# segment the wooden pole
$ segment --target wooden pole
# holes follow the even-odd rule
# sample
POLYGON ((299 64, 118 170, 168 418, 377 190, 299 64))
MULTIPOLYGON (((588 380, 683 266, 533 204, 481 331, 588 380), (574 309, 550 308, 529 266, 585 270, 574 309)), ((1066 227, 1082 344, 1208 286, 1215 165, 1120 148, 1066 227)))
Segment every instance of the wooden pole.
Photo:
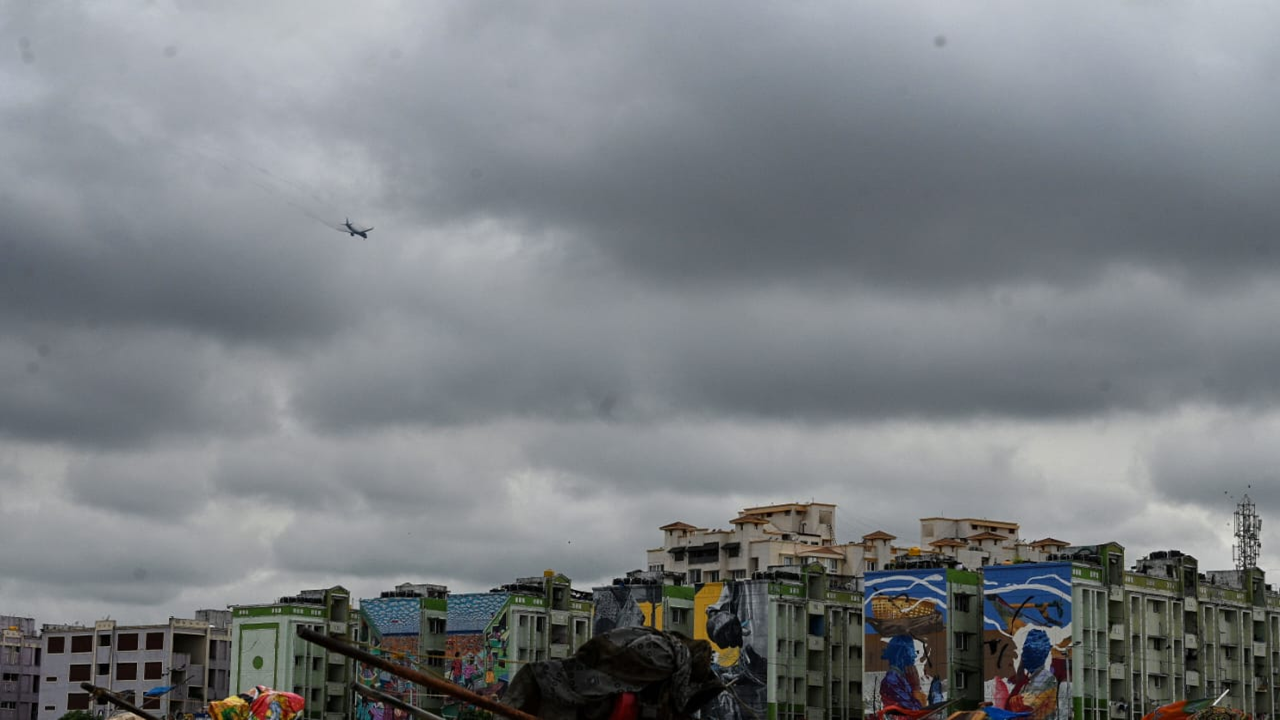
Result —
POLYGON ((377 668, 489 711, 514 720, 539 720, 537 717, 478 694, 449 682, 414 669, 395 664, 383 657, 366 652, 343 641, 309 629, 299 625, 297 632, 300 638, 329 650, 354 659, 366 665, 377 668))
POLYGON ((99 687, 87 682, 81 682, 80 687, 85 690, 88 691, 93 698, 102 698, 106 700, 110 703, 135 714, 144 720, 160 720, 155 716, 150 714, 129 702, 125 700, 117 694, 104 688, 99 687))
POLYGON ((367 699, 394 707, 422 720, 444 720, 443 718, 424 709, 412 705, 400 699, 370 687, 365 686, 358 682, 352 682, 352 689, 367 699))

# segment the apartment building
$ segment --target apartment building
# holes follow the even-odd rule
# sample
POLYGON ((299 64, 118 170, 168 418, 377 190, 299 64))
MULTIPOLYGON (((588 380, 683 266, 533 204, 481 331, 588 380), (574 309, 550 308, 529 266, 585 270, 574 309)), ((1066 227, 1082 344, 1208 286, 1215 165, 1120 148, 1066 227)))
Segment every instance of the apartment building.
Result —
POLYGON ((38 696, 40 688, 40 676, 41 646, 34 619, 5 615, 0 617, 0 705, 0 720, 35 720, 38 712, 38 696))
MULTIPOLYGON (((477 693, 499 697, 518 668, 525 663, 555 658, 567 658, 591 637, 592 607, 591 594, 573 589, 571 579, 548 569, 541 577, 525 577, 485 593, 451 594, 448 598, 444 668, 445 678, 477 693)), ((463 708, 451 698, 445 698, 441 714, 449 718, 457 717, 463 708)))
POLYGON ((38 720, 55 720, 69 710, 90 710, 91 700, 80 684, 86 682, 132 697, 139 706, 160 716, 202 712, 210 699, 219 699, 229 694, 230 638, 226 611, 202 610, 192 619, 170 618, 166 624, 122 626, 111 620, 100 620, 92 626, 68 625, 42 625, 42 649, 38 720))
POLYGON ((277 603, 231 606, 233 650, 230 668, 231 683, 236 692, 259 685, 290 691, 302 696, 306 702, 303 715, 308 720, 345 720, 352 707, 350 686, 354 677, 352 661, 340 654, 332 653, 297 636, 298 627, 304 627, 347 642, 352 641, 354 625, 350 605, 350 592, 340 586, 325 589, 305 590, 293 596, 281 597, 277 603))
MULTIPOLYGON (((443 678, 445 663, 448 590, 442 585, 403 583, 391 590, 382 592, 378 598, 361 599, 356 617, 357 625, 356 636, 358 643, 375 655, 385 656, 394 662, 443 678)), ((438 711, 443 705, 443 696, 391 674, 356 662, 355 677, 359 683, 425 710, 438 711)), ((357 717, 389 717, 381 703, 358 696, 354 698, 357 717)))

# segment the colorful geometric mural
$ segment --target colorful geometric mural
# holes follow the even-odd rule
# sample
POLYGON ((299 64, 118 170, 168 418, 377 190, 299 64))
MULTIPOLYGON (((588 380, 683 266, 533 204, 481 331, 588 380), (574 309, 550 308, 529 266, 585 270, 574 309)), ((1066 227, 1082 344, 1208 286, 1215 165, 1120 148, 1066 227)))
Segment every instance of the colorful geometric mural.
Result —
MULTIPOLYGON (((418 655, 421 615, 420 599, 405 597, 361 599, 360 612, 369 629, 370 652, 379 655, 389 655, 397 662, 417 667, 423 664, 418 655)), ((369 687, 379 690, 411 704, 418 704, 419 687, 399 677, 361 664, 357 664, 357 681, 369 687)), ((356 717, 360 720, 401 720, 410 716, 402 711, 357 696, 355 703, 356 717)))
POLYGON ((694 637, 709 641, 714 649, 713 669, 725 684, 731 684, 734 694, 723 693, 711 705, 703 710, 702 717, 717 720, 740 720, 751 717, 739 704, 745 705, 759 718, 767 718, 767 668, 770 651, 768 624, 769 597, 767 582, 708 582, 698 587, 694 599, 694 637))
POLYGON ((1071 565, 1067 563, 1036 563, 1023 565, 991 566, 984 568, 984 698, 997 708, 1025 714, 1026 720, 1067 720, 1071 717, 1069 665, 1072 649, 1071 565))
POLYGON ((920 569, 870 572, 864 576, 864 709, 868 714, 895 705, 907 710, 915 710, 947 699, 947 679, 949 675, 947 652, 947 583, 944 569, 920 569))
MULTIPOLYGON (((496 698, 500 696, 509 683, 512 675, 507 655, 508 638, 507 608, 511 595, 507 593, 456 594, 449 597, 444 674, 447 680, 479 694, 496 698)), ((445 698, 446 715, 455 715, 459 705, 452 698, 445 698)))

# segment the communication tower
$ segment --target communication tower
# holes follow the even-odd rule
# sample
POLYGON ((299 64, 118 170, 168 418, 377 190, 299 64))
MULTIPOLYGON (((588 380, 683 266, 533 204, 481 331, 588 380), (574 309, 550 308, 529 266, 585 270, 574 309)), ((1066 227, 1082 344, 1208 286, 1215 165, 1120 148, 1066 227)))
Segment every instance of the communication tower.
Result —
POLYGON ((1234 514, 1236 543, 1233 547, 1233 557, 1237 570, 1246 570, 1257 567, 1261 544, 1260 540, 1261 524, 1261 517, 1257 514, 1255 505, 1245 493, 1234 514))

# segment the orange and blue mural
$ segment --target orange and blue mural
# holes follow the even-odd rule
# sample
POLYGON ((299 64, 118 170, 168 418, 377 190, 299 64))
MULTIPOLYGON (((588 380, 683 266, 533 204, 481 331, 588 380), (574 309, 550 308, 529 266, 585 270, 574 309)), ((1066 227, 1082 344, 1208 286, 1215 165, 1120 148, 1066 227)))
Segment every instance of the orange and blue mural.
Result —
POLYGON ((995 707, 1012 712, 1027 720, 1066 720, 1071 717, 1069 668, 1072 649, 1071 563, 1035 563, 1025 565, 991 566, 984 568, 984 688, 985 700, 995 707))
POLYGON ((948 616, 946 571, 938 569, 871 571, 864 578, 864 655, 863 698, 865 711, 869 714, 895 705, 905 710, 917 710, 931 704, 947 700, 947 632, 948 616))

